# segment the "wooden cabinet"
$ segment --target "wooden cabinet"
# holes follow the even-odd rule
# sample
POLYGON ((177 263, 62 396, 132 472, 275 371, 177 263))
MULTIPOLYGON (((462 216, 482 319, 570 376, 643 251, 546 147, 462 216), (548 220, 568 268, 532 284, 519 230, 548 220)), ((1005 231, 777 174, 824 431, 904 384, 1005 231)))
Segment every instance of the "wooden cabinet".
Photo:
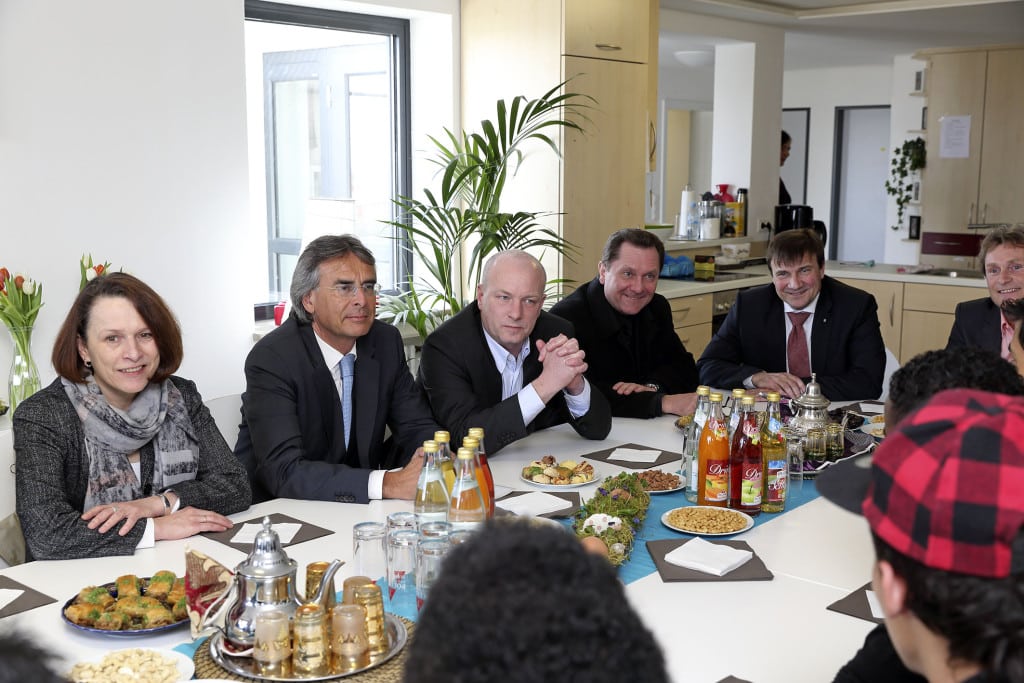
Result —
POLYGON ((904 283, 878 280, 850 279, 839 279, 844 283, 872 294, 876 300, 882 337, 887 349, 891 350, 894 355, 901 358, 901 338, 903 327, 904 289, 904 283))
POLYGON ((923 171, 922 210, 922 228, 930 232, 964 232, 971 223, 1011 223, 1024 220, 1024 193, 1019 192, 1017 180, 1024 172, 1024 118, 1020 114, 1024 101, 1024 84, 1018 75, 1024 71, 1024 47, 988 50, 930 50, 919 53, 928 59, 926 165, 923 171), (966 158, 942 156, 942 120, 947 117, 970 117, 966 158))
POLYGON ((711 339, 712 300, 713 295, 709 293, 705 294, 669 299, 675 330, 688 352, 697 360, 711 339))
POLYGON ((899 356, 901 363, 905 363, 915 356, 925 351, 945 348, 954 319, 955 308, 958 303, 987 296, 987 290, 980 288, 964 287, 945 285, 930 285, 907 283, 904 287, 903 329, 899 356))
POLYGON ((564 22, 565 29, 563 55, 643 63, 648 62, 649 19, 650 5, 646 0, 563 0, 564 22))
POLYGON ((658 12, 655 0, 462 0, 462 91, 463 121, 470 122, 493 114, 495 100, 521 94, 534 98, 570 77, 566 90, 594 97, 583 134, 561 133, 562 160, 540 148, 526 157, 522 171, 509 182, 501 210, 551 212, 544 225, 554 227, 577 248, 577 254, 556 264, 547 263, 549 278, 561 277, 583 284, 596 274, 598 260, 607 237, 618 228, 643 226, 645 181, 648 164, 648 60, 652 10, 658 12))

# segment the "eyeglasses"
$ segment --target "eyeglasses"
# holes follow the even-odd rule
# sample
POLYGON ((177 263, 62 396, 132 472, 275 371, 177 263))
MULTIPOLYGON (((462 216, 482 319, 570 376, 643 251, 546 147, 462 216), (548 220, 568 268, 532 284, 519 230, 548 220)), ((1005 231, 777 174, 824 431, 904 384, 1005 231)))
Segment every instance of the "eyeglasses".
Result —
POLYGON ((378 295, 382 289, 382 284, 374 282, 365 282, 360 284, 350 283, 339 283, 332 285, 326 285, 324 288, 333 290, 339 296, 343 298, 353 298, 360 289, 367 297, 378 295))

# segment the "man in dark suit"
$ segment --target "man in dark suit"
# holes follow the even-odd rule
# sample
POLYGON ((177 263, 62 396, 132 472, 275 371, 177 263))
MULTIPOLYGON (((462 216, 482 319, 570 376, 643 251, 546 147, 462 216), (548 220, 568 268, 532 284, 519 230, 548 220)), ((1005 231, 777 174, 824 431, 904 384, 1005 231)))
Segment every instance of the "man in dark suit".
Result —
POLYGON ((741 387, 773 390, 789 396, 800 396, 813 370, 825 396, 832 400, 872 399, 881 395, 885 364, 885 351, 877 315, 877 305, 872 295, 824 276, 824 245, 810 230, 790 230, 777 235, 769 246, 766 256, 772 272, 773 283, 741 292, 722 325, 705 350, 697 364, 702 383, 722 388, 741 387))
POLYGON ((610 431, 611 415, 608 403, 600 392, 593 391, 584 377, 587 367, 570 323, 542 310, 546 277, 542 264, 527 253, 515 250, 496 253, 485 264, 475 300, 429 335, 422 349, 419 376, 435 416, 457 439, 472 427, 484 427, 486 451, 489 455, 536 430, 567 422, 583 437, 603 440, 610 431))
POLYGON ((247 387, 243 397, 243 418, 235 453, 247 467, 256 501, 274 497, 359 502, 383 498, 413 498, 422 464, 420 445, 438 429, 426 402, 407 367, 399 330, 375 319, 377 285, 374 256, 354 235, 324 236, 312 241, 299 257, 291 285, 292 313, 286 322, 256 343, 245 363, 247 387), (391 437, 385 441, 385 429, 390 429, 391 437))
POLYGON ((1004 226, 991 229, 982 241, 978 258, 983 265, 990 296, 957 304, 955 317, 946 348, 977 347, 999 355, 1007 360, 1012 360, 1010 345, 1014 332, 1014 325, 1008 321, 1000 308, 1004 301, 1024 298, 1024 226, 1004 226))
POLYGON ((661 240, 650 231, 628 227, 611 234, 605 245, 597 277, 553 306, 551 312, 570 321, 574 325, 578 339, 587 356, 587 378, 608 398, 613 416, 651 418, 667 413, 682 415, 695 411, 698 376, 694 360, 675 332, 670 305, 665 298, 655 292, 665 253, 661 240))

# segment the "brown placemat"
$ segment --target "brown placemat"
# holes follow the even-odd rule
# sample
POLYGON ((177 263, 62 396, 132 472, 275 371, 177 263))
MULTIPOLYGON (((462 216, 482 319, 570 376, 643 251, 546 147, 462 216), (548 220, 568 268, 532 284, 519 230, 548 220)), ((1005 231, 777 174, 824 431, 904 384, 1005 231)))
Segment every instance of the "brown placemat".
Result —
POLYGON ((878 624, 884 623, 884 619, 875 618, 872 614, 867 598, 866 591, 871 589, 871 584, 870 582, 857 589, 845 597, 829 605, 827 609, 868 621, 878 624))
MULTIPOLYGON (((579 493, 574 491, 570 492, 558 492, 546 490, 543 492, 567 501, 571 504, 570 507, 563 508, 550 513, 546 513, 538 516, 553 519, 572 517, 579 510, 581 502, 579 493)), ((527 494, 533 491, 513 491, 498 500, 505 500, 527 494)), ((496 506, 495 509, 495 516, 515 516, 515 513, 496 506)))
MULTIPOLYGON (((347 681, 357 681, 361 683, 400 683, 403 679, 406 656, 412 640, 415 627, 413 622, 403 617, 395 615, 402 621, 407 631, 407 641, 401 652, 382 665, 366 671, 343 677, 347 681)), ((207 638, 196 650, 193 656, 193 661, 195 665, 195 677, 199 679, 206 678, 213 678, 237 681, 247 681, 260 680, 243 676, 226 670, 217 664, 210 653, 209 641, 207 638)))
POLYGON ((741 679, 735 676, 731 675, 720 680, 718 683, 751 683, 745 679, 741 679))
MULTIPOLYGON (((275 513, 268 516, 272 524, 291 523, 298 523, 302 526, 290 542, 281 544, 282 548, 296 545, 311 540, 332 534, 332 531, 303 521, 281 513, 275 513)), ((235 523, 234 527, 223 532, 205 533, 201 535, 247 553, 252 550, 252 543, 234 543, 230 540, 235 536, 244 524, 251 523, 261 524, 264 516, 262 516, 235 523)))
POLYGON ((57 602, 57 599, 37 591, 6 576, 0 576, 0 588, 24 590, 23 594, 0 610, 0 619, 52 603, 57 602))
POLYGON ((681 454, 652 447, 633 443, 625 443, 614 447, 586 454, 573 460, 588 460, 604 462, 629 469, 644 470, 665 465, 671 463, 679 464, 681 460, 681 454), (620 448, 646 450, 658 450, 662 453, 654 462, 648 463, 626 462, 608 458, 611 453, 620 448))
MULTIPOLYGON (((678 566, 664 560, 666 554, 693 539, 687 539, 671 539, 650 541, 646 542, 647 549, 653 560, 661 577, 664 582, 688 582, 695 581, 712 582, 773 580, 773 574, 768 570, 763 561, 756 553, 743 565, 721 577, 678 566)), ((753 552, 752 548, 744 541, 718 540, 708 542, 753 552)))

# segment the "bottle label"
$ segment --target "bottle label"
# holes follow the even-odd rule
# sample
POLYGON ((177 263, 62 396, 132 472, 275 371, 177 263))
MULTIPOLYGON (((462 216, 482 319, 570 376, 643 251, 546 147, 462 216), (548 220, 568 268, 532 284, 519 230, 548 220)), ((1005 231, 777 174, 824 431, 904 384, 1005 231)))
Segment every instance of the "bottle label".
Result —
POLYGON ((744 465, 742 474, 740 502, 744 506, 760 506, 762 498, 762 474, 761 463, 744 465))
POLYGON ((708 460, 705 481, 705 491, 704 499, 708 502, 725 502, 728 498, 729 464, 728 460, 708 460))
POLYGON ((770 460, 767 465, 765 488, 765 502, 772 503, 784 503, 786 499, 788 480, 787 464, 785 460, 770 460))

